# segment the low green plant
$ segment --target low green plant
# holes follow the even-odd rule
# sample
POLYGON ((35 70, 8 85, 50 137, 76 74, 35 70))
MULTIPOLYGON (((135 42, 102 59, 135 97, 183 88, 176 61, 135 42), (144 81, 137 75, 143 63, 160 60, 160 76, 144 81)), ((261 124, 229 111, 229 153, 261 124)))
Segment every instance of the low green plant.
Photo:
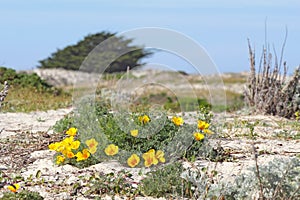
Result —
POLYGON ((203 167, 193 166, 193 163, 190 168, 185 169, 182 173, 181 176, 184 180, 189 182, 194 191, 192 194, 191 198, 196 199, 220 199, 222 192, 222 186, 218 180, 217 177, 218 172, 213 169, 213 170, 206 168, 208 167, 203 167))
POLYGON ((192 184, 188 181, 182 178, 181 175, 184 170, 181 163, 172 163, 162 168, 158 168, 146 174, 148 176, 142 180, 139 186, 139 189, 143 195, 148 196, 173 198, 177 199, 179 197, 191 198, 194 192, 192 189, 192 184))
MULTIPOLYGON (((108 174, 94 174, 88 179, 88 183, 90 186, 88 190, 84 193, 85 196, 94 195, 102 196, 109 195, 113 197, 117 195, 119 196, 134 197, 139 193, 139 192, 138 188, 133 186, 133 183, 132 174, 124 170, 123 170, 116 172, 112 172, 108 174)), ((77 190, 76 189, 81 186, 77 184, 74 185, 74 190, 77 190)), ((73 194, 74 196, 77 194, 73 194)))
POLYGON ((28 190, 22 190, 22 191, 14 193, 10 192, 4 192, 2 198, 1 196, 0 200, 41 200, 45 199, 37 192, 33 192, 28 190))
POLYGON ((195 192, 193 194, 193 198, 198 199, 217 199, 240 200, 261 199, 296 200, 300 198, 300 187, 299 183, 300 179, 300 159, 295 157, 293 158, 276 158, 265 165, 259 165, 259 179, 257 176, 257 167, 252 167, 246 172, 238 175, 233 181, 229 182, 226 180, 221 181, 217 179, 217 172, 213 170, 209 172, 205 167, 203 168, 189 169, 183 172, 182 177, 190 183, 195 188, 195 192))
POLYGON ((159 163, 170 162, 175 159, 182 158, 190 160, 195 160, 199 155, 211 159, 215 159, 223 153, 216 153, 219 149, 210 147, 208 139, 213 132, 208 129, 210 120, 212 116, 210 112, 204 108, 199 113, 198 120, 198 124, 192 124, 184 123, 184 117, 173 116, 171 119, 164 111, 150 111, 130 113, 128 112, 111 112, 109 107, 104 102, 97 102, 91 111, 89 103, 85 103, 80 106, 79 111, 80 115, 76 114, 72 117, 69 116, 54 125, 55 130, 63 132, 74 125, 78 130, 78 139, 83 145, 86 140, 93 138, 99 143, 98 150, 94 157, 100 162, 111 159, 116 159, 125 165, 133 167, 133 164, 127 164, 137 158, 135 166, 139 167, 155 165, 159 163), (117 151, 113 156, 104 151, 108 148, 112 151, 117 151), (152 164, 145 161, 150 157, 154 159, 152 164), (207 156, 201 149, 210 150, 207 156), (145 163, 141 162, 143 157, 145 163), (95 116, 90 115, 94 112, 95 116))
POLYGON ((296 200, 300 198, 300 162, 299 158, 277 158, 264 166, 260 166, 260 177, 261 181, 259 181, 255 173, 256 169, 250 169, 249 173, 245 173, 240 175, 236 178, 234 182, 227 185, 226 189, 223 190, 225 199, 251 199, 255 198, 266 199, 274 199, 283 200, 285 199, 296 200))
POLYGON ((55 132, 59 132, 61 133, 68 129, 68 128, 73 126, 74 124, 74 113, 70 113, 68 114, 63 118, 57 121, 53 127, 52 128, 55 132))

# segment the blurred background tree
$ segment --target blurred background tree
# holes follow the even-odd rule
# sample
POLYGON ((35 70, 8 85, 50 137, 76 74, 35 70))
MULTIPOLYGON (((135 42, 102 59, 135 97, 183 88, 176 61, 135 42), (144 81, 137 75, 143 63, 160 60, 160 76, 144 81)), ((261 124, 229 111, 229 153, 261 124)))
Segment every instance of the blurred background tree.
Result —
POLYGON ((152 54, 151 52, 143 49, 143 47, 134 45, 130 45, 133 40, 131 39, 126 39, 123 37, 117 37, 114 33, 104 32, 98 33, 86 36, 83 40, 79 41, 77 44, 68 46, 63 49, 59 49, 55 52, 51 54, 51 56, 43 60, 39 61, 40 65, 38 67, 43 69, 48 68, 61 68, 69 70, 79 70, 91 72, 95 71, 106 72, 110 73, 117 72, 126 71, 128 66, 132 69, 143 65, 141 59, 146 57, 152 54), (127 53, 116 59, 115 57, 125 52, 127 53), (83 62, 89 54, 87 62, 83 63, 83 62), (102 42, 101 47, 96 47, 102 42), (89 65, 82 67, 82 64, 89 65), (106 39, 110 39, 103 43, 106 39))

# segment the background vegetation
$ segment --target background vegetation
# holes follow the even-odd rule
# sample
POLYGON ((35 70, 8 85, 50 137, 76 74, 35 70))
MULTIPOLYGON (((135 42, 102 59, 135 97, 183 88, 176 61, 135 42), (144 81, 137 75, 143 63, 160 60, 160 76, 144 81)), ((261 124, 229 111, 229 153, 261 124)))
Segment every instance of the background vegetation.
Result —
POLYGON ((90 66, 82 68, 83 70, 88 71, 96 71, 100 69, 105 69, 105 71, 110 73, 115 72, 126 71, 128 65, 131 69, 142 65, 141 60, 147 56, 151 55, 151 53, 138 46, 129 44, 132 43, 132 39, 126 39, 122 37, 117 37, 114 33, 104 32, 93 34, 87 36, 76 44, 67 46, 63 49, 59 49, 55 52, 49 57, 43 60, 39 61, 40 63, 39 68, 61 68, 69 70, 78 70, 88 55, 94 49, 93 55, 88 58, 88 64, 93 66, 94 68, 90 67, 90 66), (113 37, 109 42, 109 44, 105 45, 104 49, 98 48, 95 49, 100 43, 111 37, 113 37), (128 52, 117 59, 112 60, 112 63, 107 62, 123 51, 128 52), (108 68, 104 68, 108 65, 106 64, 110 64, 108 68))
POLYGON ((250 63, 250 74, 245 92, 245 99, 248 105, 249 106, 254 108, 256 112, 266 114, 273 115, 277 115, 283 117, 290 118, 295 117, 295 113, 300 111, 300 65, 296 68, 292 77, 287 77, 287 67, 286 62, 282 62, 282 57, 278 60, 275 49, 273 55, 267 47, 265 47, 263 49, 262 55, 260 59, 260 63, 258 68, 255 59, 255 55, 254 51, 251 46, 248 40, 250 63), (282 71, 282 63, 283 65, 283 74, 282 71))
POLYGON ((14 70, 3 67, 0 67, 0 83, 4 83, 4 81, 7 81, 10 87, 6 98, 1 108, 1 111, 20 112, 27 112, 37 110, 45 110, 61 108, 70 105, 71 101, 71 95, 61 89, 56 88, 50 85, 41 79, 38 75, 34 73, 30 74, 24 73, 18 73, 14 70))

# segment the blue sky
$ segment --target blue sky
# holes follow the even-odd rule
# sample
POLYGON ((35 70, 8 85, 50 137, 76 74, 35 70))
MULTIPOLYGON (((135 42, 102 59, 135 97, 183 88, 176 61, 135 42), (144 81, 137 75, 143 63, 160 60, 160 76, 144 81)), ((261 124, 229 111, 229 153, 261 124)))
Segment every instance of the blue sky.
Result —
MULTIPOLYGON (((284 55, 291 70, 300 63, 299 49, 300 41, 300 1, 294 0, 278 1, 267 0, 263 1, 259 0, 246 1, 236 0, 219 1, 215 0, 180 0, 155 0, 149 1, 131 0, 44 0, 0 0, 0 65, 20 70, 25 69, 33 69, 38 65, 38 61, 48 57, 59 48, 74 44, 87 35, 103 31, 120 32, 141 27, 158 27, 172 29, 190 37, 204 47, 221 72, 236 72, 248 70, 248 60, 247 37, 255 45, 257 53, 260 53, 264 40, 265 19, 267 18, 268 36, 269 44, 274 45, 279 55, 285 32, 285 27, 288 26, 288 37, 284 55)), ((191 71, 186 63, 179 58, 165 53, 161 53, 150 58, 146 61, 170 65, 177 69, 191 71)))

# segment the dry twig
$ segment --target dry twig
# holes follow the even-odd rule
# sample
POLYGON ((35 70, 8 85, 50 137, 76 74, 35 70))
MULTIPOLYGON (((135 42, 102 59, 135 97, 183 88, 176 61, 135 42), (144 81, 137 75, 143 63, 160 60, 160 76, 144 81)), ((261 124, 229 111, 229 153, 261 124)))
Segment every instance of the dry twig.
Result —
POLYGON ((6 80, 4 83, 4 87, 2 91, 0 93, 0 107, 1 109, 1 105, 8 93, 9 87, 8 83, 7 82, 6 80))

